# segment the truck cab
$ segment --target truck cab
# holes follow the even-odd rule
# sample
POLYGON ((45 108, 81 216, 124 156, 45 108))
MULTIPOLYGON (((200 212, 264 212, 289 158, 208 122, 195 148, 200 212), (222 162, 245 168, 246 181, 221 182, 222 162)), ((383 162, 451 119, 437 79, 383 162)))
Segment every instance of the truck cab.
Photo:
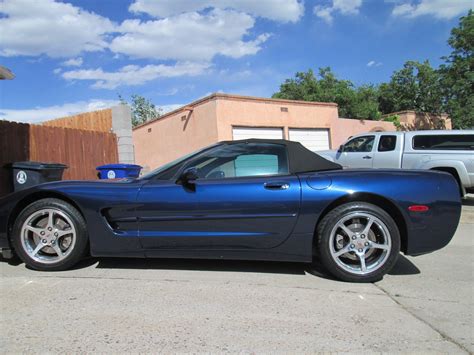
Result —
POLYGON ((345 168, 390 168, 413 169, 423 169, 444 171, 453 175, 457 180, 462 195, 474 191, 474 130, 432 130, 428 131, 390 132, 372 132, 361 134, 351 137, 335 151, 322 151, 317 153, 330 160, 340 164, 345 168))
POLYGON ((371 132, 351 137, 347 142, 341 145, 337 151, 332 151, 316 152, 319 154, 342 165, 344 168, 370 168, 374 167, 381 168, 400 168, 401 164, 404 142, 404 132, 371 132))

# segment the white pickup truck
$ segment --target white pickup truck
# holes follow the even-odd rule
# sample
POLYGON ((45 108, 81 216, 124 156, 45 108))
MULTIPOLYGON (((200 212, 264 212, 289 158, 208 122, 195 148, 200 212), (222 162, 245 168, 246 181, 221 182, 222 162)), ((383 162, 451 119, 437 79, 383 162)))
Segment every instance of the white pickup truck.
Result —
POLYGON ((372 132, 353 136, 336 151, 317 151, 318 154, 345 167, 356 168, 390 168, 439 170, 451 173, 459 183, 461 195, 474 191, 474 130, 432 130, 428 131, 392 132, 372 132))

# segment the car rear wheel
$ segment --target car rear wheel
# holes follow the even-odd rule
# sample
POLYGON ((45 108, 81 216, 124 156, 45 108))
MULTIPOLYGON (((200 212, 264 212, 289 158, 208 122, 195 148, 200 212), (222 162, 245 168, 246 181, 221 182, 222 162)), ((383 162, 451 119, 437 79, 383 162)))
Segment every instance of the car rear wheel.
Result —
POLYGON ((372 282, 380 280, 393 266, 397 260, 400 248, 400 235, 396 223, 387 212, 377 206, 362 202, 355 202, 342 205, 329 212, 322 220, 318 226, 317 233, 317 253, 324 267, 333 275, 340 280, 354 282, 372 282))
POLYGON ((12 242, 15 250, 19 257, 31 268, 44 271, 55 271, 68 269, 75 264, 84 256, 87 245, 87 239, 86 225, 84 219, 77 209, 67 202, 57 199, 49 198, 36 201, 25 208, 19 215, 14 224, 12 236, 12 242))

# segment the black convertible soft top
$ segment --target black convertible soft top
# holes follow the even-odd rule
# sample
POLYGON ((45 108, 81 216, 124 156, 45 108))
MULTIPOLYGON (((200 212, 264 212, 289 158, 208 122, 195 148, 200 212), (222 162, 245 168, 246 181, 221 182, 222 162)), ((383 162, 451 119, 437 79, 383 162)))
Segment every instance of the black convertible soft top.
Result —
POLYGON ((289 173, 299 173, 319 171, 336 170, 342 169, 342 166, 326 159, 311 151, 298 142, 280 139, 258 139, 252 138, 252 139, 225 141, 220 143, 228 144, 245 143, 259 143, 278 144, 286 146, 288 154, 289 166, 289 173))

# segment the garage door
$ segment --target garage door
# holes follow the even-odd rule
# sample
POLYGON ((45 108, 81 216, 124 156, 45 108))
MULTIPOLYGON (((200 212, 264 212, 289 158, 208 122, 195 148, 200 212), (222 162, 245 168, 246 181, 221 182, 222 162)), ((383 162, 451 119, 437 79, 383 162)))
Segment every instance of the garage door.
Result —
POLYGON ((289 140, 299 142, 304 145, 308 149, 313 151, 326 150, 330 149, 329 146, 329 131, 326 129, 289 129, 289 140))
POLYGON ((237 140, 254 138, 271 139, 283 139, 283 128, 261 128, 239 127, 233 127, 233 140, 237 140))

